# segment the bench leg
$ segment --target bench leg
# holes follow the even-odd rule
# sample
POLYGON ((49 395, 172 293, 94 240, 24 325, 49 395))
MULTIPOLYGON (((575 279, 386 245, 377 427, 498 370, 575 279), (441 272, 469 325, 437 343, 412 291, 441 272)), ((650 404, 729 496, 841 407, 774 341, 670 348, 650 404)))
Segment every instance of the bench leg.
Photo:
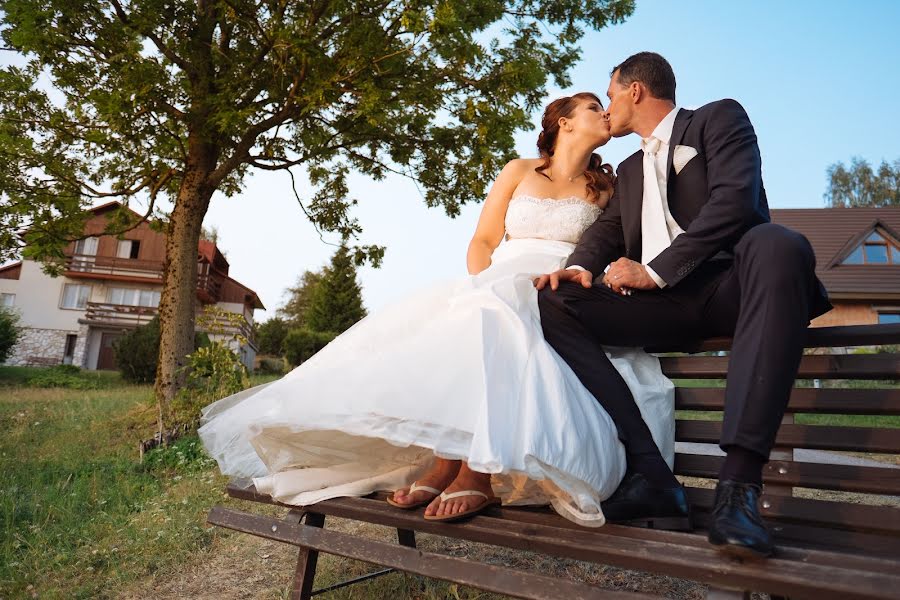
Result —
POLYGON ((416 548, 415 531, 407 529, 402 529, 398 528, 397 531, 398 537, 398 541, 400 545, 412 548, 416 548))
MULTIPOLYGON (((302 546, 299 550, 291 596, 292 600, 310 600, 312 593, 312 588, 314 581, 318 556, 319 552, 302 546)), ((325 521, 325 515, 318 513, 307 512, 305 524, 308 526, 322 528, 325 521)))

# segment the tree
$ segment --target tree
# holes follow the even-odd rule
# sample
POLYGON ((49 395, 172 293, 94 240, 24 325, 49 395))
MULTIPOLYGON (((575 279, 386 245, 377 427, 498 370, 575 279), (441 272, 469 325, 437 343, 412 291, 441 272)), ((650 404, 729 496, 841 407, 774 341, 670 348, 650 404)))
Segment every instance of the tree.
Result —
MULTIPOLYGON (((513 152, 515 131, 531 126, 529 113, 542 104, 547 81, 566 87, 585 28, 597 29, 623 20, 634 11, 634 0, 359 0, 354 2, 257 0, 0 0, 5 45, 27 59, 26 67, 5 67, 0 74, 0 225, 29 225, 35 256, 60 257, 65 242, 81 232, 74 223, 93 200, 117 198, 126 203, 146 201, 151 211, 160 193, 175 204, 165 224, 167 239, 160 307, 161 339, 156 384, 160 432, 192 346, 198 243, 202 222, 214 194, 235 195, 251 169, 286 170, 294 183, 293 167, 304 167, 312 188, 300 207, 319 229, 351 239, 362 230, 351 214, 347 175, 352 169, 377 179, 394 172, 413 178, 425 192, 425 202, 456 216, 462 203, 483 198, 486 185, 513 152)), ((383 247, 354 247, 352 260, 380 262, 383 247)), ((0 243, 13 244, 15 236, 1 235, 0 243)))
POLYGON ((20 336, 19 318, 18 314, 4 307, 0 307, 0 364, 8 359, 20 336))
POLYGON ((826 169, 829 180, 828 189, 824 196, 828 205, 832 207, 879 207, 900 205, 900 159, 895 160, 892 165, 883 160, 876 173, 866 160, 854 156, 849 169, 842 163, 834 163, 826 169))
POLYGON ((319 283, 313 288, 305 318, 305 326, 313 331, 340 334, 366 315, 366 311, 363 306, 361 289, 356 278, 356 270, 348 247, 342 245, 334 255, 329 266, 324 269, 319 283))
POLYGON ((322 271, 306 271, 298 280, 295 286, 286 290, 288 299, 284 306, 278 312, 288 323, 290 328, 306 328, 306 316, 314 289, 322 279, 322 271))
POLYGON ((259 349, 260 354, 280 356, 284 351, 284 341, 289 329, 288 322, 282 318, 278 317, 274 317, 262 323, 256 324, 255 339, 259 349))

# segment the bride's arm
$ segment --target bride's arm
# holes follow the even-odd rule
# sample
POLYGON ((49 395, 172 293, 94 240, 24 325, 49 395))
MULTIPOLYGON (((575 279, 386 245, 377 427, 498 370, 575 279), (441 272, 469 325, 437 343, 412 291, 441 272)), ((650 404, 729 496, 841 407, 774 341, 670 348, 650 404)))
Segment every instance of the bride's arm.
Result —
POLYGON ((513 192, 521 181, 527 169, 527 161, 522 159, 516 159, 507 163, 493 184, 484 204, 476 229, 467 251, 467 266, 469 274, 474 275, 489 267, 491 263, 491 255, 502 240, 505 230, 505 217, 508 205, 513 192))

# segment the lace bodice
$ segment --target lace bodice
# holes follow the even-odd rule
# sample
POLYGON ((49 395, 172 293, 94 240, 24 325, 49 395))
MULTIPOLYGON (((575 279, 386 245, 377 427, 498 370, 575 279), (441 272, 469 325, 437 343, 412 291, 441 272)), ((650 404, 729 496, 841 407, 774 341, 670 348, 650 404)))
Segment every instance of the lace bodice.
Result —
POLYGON ((519 195, 512 198, 508 206, 505 223, 508 238, 535 238, 577 243, 583 233, 597 218, 602 212, 601 208, 575 196, 564 199, 541 198, 525 195, 519 195))

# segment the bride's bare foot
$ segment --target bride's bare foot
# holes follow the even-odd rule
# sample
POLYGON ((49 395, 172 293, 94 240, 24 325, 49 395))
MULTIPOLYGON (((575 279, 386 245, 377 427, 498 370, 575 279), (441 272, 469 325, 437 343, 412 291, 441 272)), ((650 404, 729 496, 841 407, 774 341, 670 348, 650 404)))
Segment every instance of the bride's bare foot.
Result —
MULTIPOLYGON (((467 463, 463 463, 456 478, 444 491, 448 494, 466 490, 476 490, 486 494, 491 500, 494 496, 490 482, 491 475, 470 470, 467 463)), ((467 495, 457 498, 453 498, 443 502, 437 496, 425 510, 425 516, 440 516, 458 514, 478 507, 490 501, 479 495, 467 495)))
MULTIPOLYGON (((462 462, 457 460, 449 460, 436 457, 434 463, 427 473, 417 480, 416 484, 433 488, 443 490, 456 478, 461 466, 462 462)), ((424 490, 418 490, 409 494, 410 487, 397 489, 393 495, 393 500, 399 504, 407 505, 425 501, 436 495, 424 490)))

